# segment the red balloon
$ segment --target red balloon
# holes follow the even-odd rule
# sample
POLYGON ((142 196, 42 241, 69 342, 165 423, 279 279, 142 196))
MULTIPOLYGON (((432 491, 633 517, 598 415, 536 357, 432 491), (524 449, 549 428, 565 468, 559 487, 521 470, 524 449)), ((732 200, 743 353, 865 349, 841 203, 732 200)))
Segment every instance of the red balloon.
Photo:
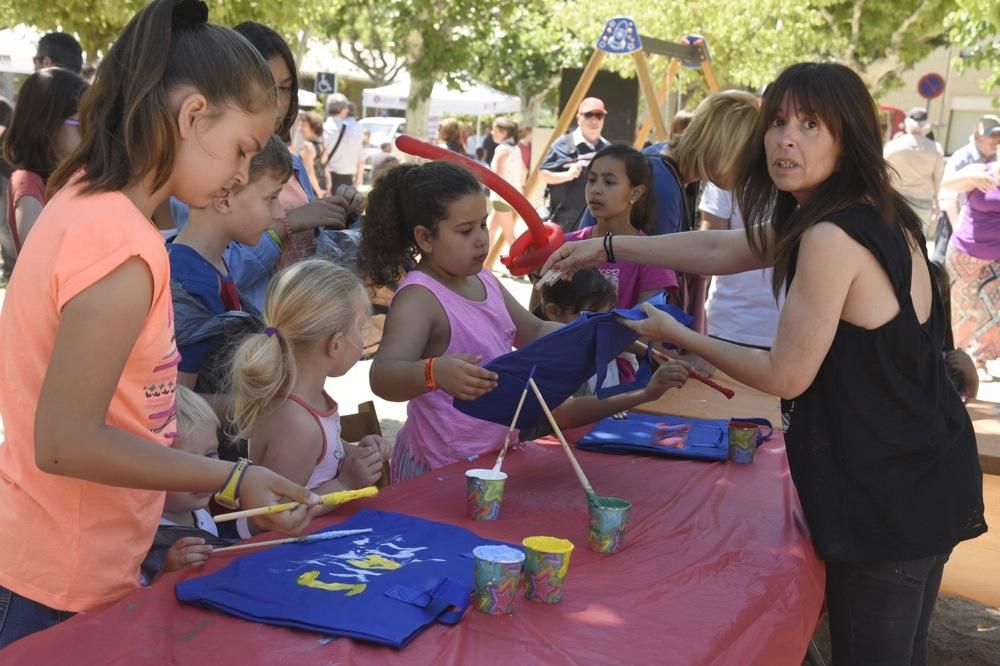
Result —
POLYGON ((534 208, 523 194, 500 176, 477 162, 463 155, 407 135, 402 135, 396 138, 396 147, 404 153, 427 159, 452 161, 468 169, 482 183, 497 194, 515 209, 528 226, 528 231, 516 240, 510 249, 510 255, 500 259, 513 275, 524 275, 542 266, 547 258, 563 243, 562 229, 551 223, 543 223, 534 208))

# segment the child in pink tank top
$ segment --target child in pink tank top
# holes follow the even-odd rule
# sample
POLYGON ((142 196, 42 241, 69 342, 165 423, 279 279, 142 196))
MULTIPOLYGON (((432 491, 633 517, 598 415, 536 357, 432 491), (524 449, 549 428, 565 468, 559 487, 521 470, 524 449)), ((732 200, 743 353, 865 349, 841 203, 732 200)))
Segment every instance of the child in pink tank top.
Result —
POLYGON ((248 437, 250 459, 320 494, 369 486, 380 479, 383 461, 389 457, 389 444, 379 436, 366 436, 356 445, 343 445, 337 404, 324 390, 325 379, 344 375, 359 360, 363 349, 362 327, 369 316, 370 305, 366 291, 357 276, 349 270, 327 261, 313 259, 296 263, 277 274, 269 288, 264 308, 265 332, 247 337, 233 355, 232 383, 234 418, 240 437, 248 437))
POLYGON ((490 211, 480 183, 464 168, 447 162, 400 165, 384 175, 371 192, 361 243, 362 272, 377 286, 394 284, 403 274, 408 260, 419 254, 419 261, 400 284, 391 306, 371 374, 372 390, 386 400, 408 401, 406 423, 398 435, 393 453, 392 477, 395 482, 456 461, 498 450, 505 437, 506 427, 466 416, 452 407, 453 398, 473 399, 493 389, 497 376, 479 366, 560 326, 539 320, 522 307, 482 265, 489 251, 486 221, 490 211))

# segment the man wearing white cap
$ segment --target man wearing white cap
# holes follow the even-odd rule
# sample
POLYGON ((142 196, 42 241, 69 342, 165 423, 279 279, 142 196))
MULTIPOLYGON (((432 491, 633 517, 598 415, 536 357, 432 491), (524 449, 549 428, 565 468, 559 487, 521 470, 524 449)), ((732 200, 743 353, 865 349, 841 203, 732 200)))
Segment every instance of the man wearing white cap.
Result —
POLYGON ((601 136, 607 112, 603 101, 595 97, 588 97, 581 102, 577 114, 577 129, 556 140, 543 160, 539 173, 540 180, 549 186, 549 203, 553 221, 567 231, 574 229, 586 206, 585 180, 581 175, 595 154, 610 143, 601 136))
POLYGON ((918 107, 911 110, 904 121, 905 133, 888 142, 883 148, 883 156, 893 168, 893 186, 904 197, 921 221, 925 235, 929 237, 933 234, 938 211, 937 198, 944 168, 943 152, 939 144, 927 137, 931 127, 926 109, 918 107))

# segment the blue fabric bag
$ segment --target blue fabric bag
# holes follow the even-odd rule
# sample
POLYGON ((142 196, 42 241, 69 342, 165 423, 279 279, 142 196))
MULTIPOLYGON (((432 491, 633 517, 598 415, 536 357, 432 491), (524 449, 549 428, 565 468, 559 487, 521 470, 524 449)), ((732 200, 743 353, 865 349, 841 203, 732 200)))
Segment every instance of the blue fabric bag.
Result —
POLYGON ((736 418, 729 420, 708 420, 667 415, 652 415, 630 412, 625 419, 606 418, 599 421, 591 431, 577 442, 577 447, 583 450, 619 454, 652 454, 660 456, 712 461, 725 461, 728 457, 728 427, 730 422, 751 422, 759 425, 757 447, 771 436, 771 423, 765 419, 753 418, 736 418), (684 425, 688 426, 686 430, 675 429, 684 425))
MULTIPOLYGON (((490 392, 472 401, 454 400, 455 408, 468 415, 498 424, 509 425, 532 366, 536 368, 534 378, 549 408, 553 410, 574 394, 582 384, 597 374, 597 397, 604 398, 646 386, 651 375, 647 356, 642 360, 635 382, 602 389, 608 364, 638 339, 638 335, 615 320, 616 316, 633 320, 646 319, 640 305, 630 309, 619 309, 604 313, 583 313, 573 322, 517 350, 501 356, 488 363, 485 368, 498 374, 498 385, 490 392)), ((530 390, 515 427, 521 429, 532 428, 545 418, 543 410, 530 390)), ((645 301, 672 316, 687 327, 693 319, 680 309, 667 304, 665 295, 661 293, 645 301)))
POLYGON ((458 623, 469 603, 474 584, 474 562, 470 553, 475 546, 501 544, 454 526, 390 512, 361 510, 345 523, 319 531, 372 528, 373 532, 327 540, 288 544, 240 558, 213 574, 180 583, 174 588, 178 599, 256 622, 303 629, 328 635, 345 636, 401 648, 432 622, 458 623))

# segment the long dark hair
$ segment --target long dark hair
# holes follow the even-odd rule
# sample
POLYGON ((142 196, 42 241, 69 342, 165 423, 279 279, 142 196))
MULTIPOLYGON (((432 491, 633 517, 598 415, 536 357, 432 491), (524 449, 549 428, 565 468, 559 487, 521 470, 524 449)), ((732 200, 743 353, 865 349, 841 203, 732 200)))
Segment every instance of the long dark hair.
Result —
POLYGON ((799 63, 784 70, 766 92, 752 139, 744 150, 735 188, 740 209, 744 215, 748 240, 753 250, 763 256, 770 253, 774 261, 773 292, 778 295, 788 276, 791 260, 805 231, 831 214, 858 203, 874 206, 886 224, 901 226, 914 246, 924 241, 920 221, 891 184, 889 166, 883 158, 881 133, 876 105, 860 77, 844 65, 825 63, 799 63), (809 114, 823 123, 840 143, 841 153, 835 171, 800 208, 792 193, 778 191, 769 176, 763 138, 787 97, 800 114, 809 114), (773 224, 774 248, 767 247, 767 236, 763 225, 769 221, 773 224))
POLYGON ((234 27, 235 31, 243 36, 256 48, 266 62, 277 56, 283 59, 291 75, 290 105, 276 133, 288 144, 291 140, 291 130, 298 116, 299 109, 298 98, 299 84, 297 70, 293 55, 288 44, 278 33, 268 26, 252 21, 246 21, 234 27))
POLYGON ((4 158, 15 168, 37 173, 43 180, 47 180, 58 164, 60 159, 56 152, 56 134, 64 121, 77 113, 80 98, 89 86, 79 75, 62 68, 52 67, 35 72, 26 79, 19 92, 17 105, 10 124, 3 137, 4 158))
POLYGON ((261 55, 243 37, 228 28, 208 23, 208 7, 199 0, 153 0, 131 19, 102 60, 93 86, 83 97, 80 107, 82 136, 80 145, 54 172, 48 185, 50 194, 67 182, 77 171, 84 169, 84 192, 117 191, 152 174, 152 189, 165 186, 174 168, 178 139, 176 113, 171 109, 170 93, 179 86, 187 85, 201 93, 214 108, 232 104, 245 111, 257 113, 275 105, 276 94, 273 78, 261 55))
POLYGON ((626 175, 632 187, 644 186, 644 193, 633 203, 630 213, 630 222, 633 227, 648 234, 652 233, 654 224, 653 212, 655 207, 652 177, 652 168, 649 163, 649 158, 634 148, 624 143, 617 143, 606 147, 597 153, 593 158, 587 168, 586 176, 589 180, 590 172, 595 162, 602 157, 614 158, 624 164, 626 175))
POLYGON ((423 226, 433 234, 437 233, 438 223, 447 217, 447 205, 467 195, 483 192, 482 186, 469 171, 458 165, 444 161, 421 164, 402 164, 393 168, 380 177, 369 194, 360 247, 360 264, 362 275, 378 286, 392 285, 401 277, 408 262, 416 258, 417 248, 414 232, 418 226, 423 226))

